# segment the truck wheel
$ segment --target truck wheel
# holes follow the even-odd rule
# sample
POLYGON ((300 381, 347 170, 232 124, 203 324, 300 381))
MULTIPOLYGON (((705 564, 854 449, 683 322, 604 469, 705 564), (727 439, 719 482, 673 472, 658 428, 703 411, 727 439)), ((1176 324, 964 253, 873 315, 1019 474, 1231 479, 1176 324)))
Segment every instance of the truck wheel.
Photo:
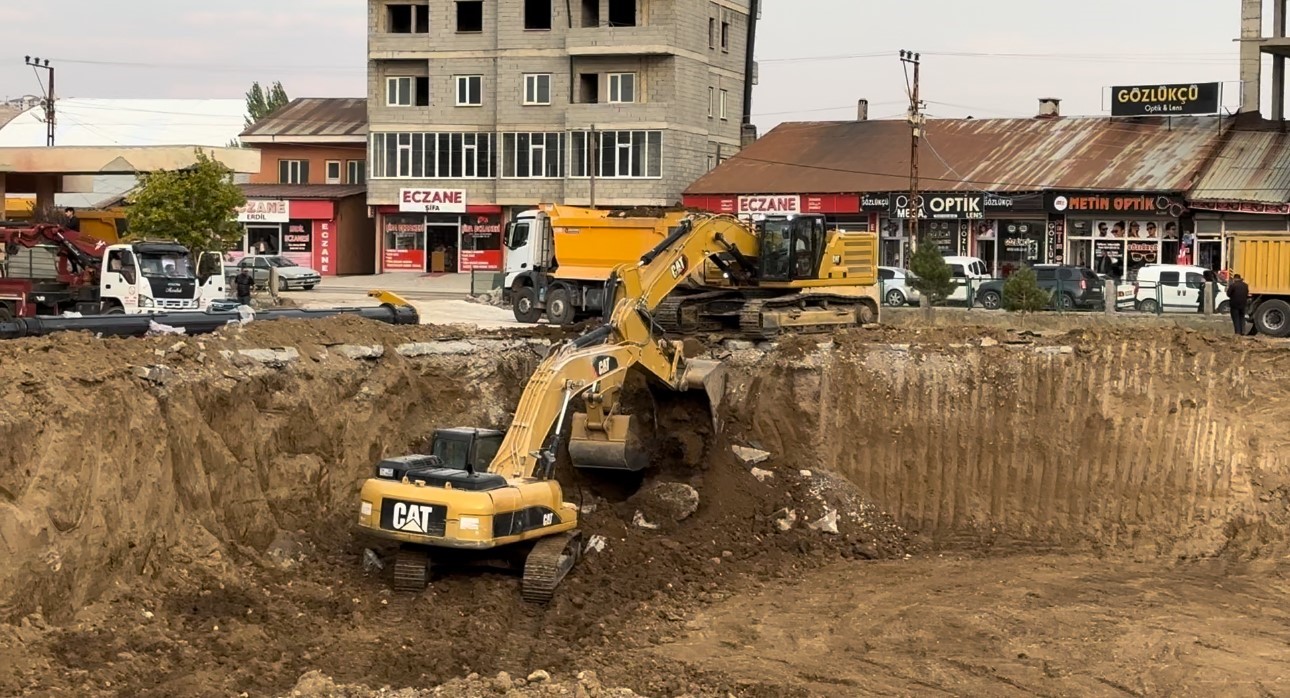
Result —
POLYGON ((528 324, 537 323, 542 314, 542 310, 536 306, 536 290, 531 286, 522 286, 515 289, 513 293, 512 306, 514 316, 518 322, 528 324))
POLYGON ((119 305, 111 305, 104 310, 102 314, 109 315, 118 315, 125 314, 124 308, 119 305))
POLYGON ((1138 310, 1143 313, 1152 314, 1156 314, 1159 306, 1155 300, 1150 299, 1146 299, 1138 302, 1138 310))
POLYGON ((1290 336, 1290 303, 1277 299, 1266 301, 1259 305, 1254 315, 1254 324, 1260 334, 1264 334, 1276 338, 1282 338, 1290 336))
POLYGON ((0 322, 8 322, 13 320, 14 316, 13 310, 11 308, 8 304, 0 303, 0 322))
POLYGON ((548 295, 546 313, 550 324, 562 326, 573 324, 576 312, 572 302, 572 294, 567 287, 557 286, 552 289, 548 295))
POLYGON ((1230 309, 1230 301, 1223 301, 1216 309, 1216 313, 1225 315, 1229 313, 1230 309))

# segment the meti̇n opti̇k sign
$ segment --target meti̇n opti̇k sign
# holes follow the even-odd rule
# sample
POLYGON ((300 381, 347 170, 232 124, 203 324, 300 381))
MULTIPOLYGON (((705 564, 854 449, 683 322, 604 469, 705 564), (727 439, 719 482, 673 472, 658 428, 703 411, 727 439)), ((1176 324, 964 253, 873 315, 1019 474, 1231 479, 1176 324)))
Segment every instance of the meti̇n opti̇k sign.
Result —
POLYGON ((1203 83, 1133 86, 1116 86, 1111 88, 1111 116, 1157 116, 1210 115, 1220 112, 1221 86, 1219 82, 1203 83))

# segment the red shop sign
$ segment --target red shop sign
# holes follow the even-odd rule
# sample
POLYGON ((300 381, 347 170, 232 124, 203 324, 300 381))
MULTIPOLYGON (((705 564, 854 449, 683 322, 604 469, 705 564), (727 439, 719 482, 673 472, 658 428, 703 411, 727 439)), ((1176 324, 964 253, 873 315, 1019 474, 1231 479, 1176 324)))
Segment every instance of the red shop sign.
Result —
POLYGON ((424 250, 399 250, 385 249, 383 255, 383 266, 386 271, 425 271, 426 262, 424 250))
POLYGON ((462 250, 459 254, 459 270, 463 272, 472 271, 501 271, 502 254, 501 250, 462 250))

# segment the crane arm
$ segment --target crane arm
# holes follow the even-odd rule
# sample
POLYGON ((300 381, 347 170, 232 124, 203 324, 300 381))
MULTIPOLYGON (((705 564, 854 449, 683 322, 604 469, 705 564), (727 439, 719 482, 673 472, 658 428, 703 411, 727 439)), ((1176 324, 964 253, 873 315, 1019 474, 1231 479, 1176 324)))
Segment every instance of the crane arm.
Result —
POLYGON ((52 243, 60 249, 59 256, 71 266, 70 276, 80 276, 97 267, 107 247, 105 242, 53 224, 38 224, 27 228, 0 228, 0 240, 4 241, 8 251, 17 246, 31 248, 43 243, 52 243))
POLYGON ((678 344, 657 337, 650 313, 706 259, 722 252, 743 260, 757 252, 756 235, 736 219, 726 216, 693 216, 635 264, 620 265, 611 277, 611 297, 615 300, 607 324, 553 350, 533 374, 525 388, 512 423, 489 470, 510 477, 549 477, 554 467, 555 455, 570 401, 582 395, 589 406, 584 427, 610 436, 582 447, 595 449, 596 443, 620 449, 626 444, 626 422, 615 423, 619 394, 628 370, 639 364, 675 391, 707 386, 711 398, 716 399, 708 379, 716 365, 712 362, 686 361, 678 344))

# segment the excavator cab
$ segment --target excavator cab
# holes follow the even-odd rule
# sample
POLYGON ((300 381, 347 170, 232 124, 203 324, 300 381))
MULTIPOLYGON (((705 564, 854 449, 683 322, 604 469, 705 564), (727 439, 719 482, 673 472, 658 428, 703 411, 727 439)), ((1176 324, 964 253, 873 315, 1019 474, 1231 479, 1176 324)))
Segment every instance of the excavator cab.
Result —
POLYGON ((819 215, 770 216, 757 222, 755 226, 759 241, 759 276, 762 281, 788 282, 813 279, 817 277, 826 237, 824 217, 819 215))
POLYGON ((486 471, 499 450, 504 436, 503 432, 487 429, 465 428, 446 428, 437 430, 432 434, 429 454, 438 458, 440 467, 481 473, 486 471))

